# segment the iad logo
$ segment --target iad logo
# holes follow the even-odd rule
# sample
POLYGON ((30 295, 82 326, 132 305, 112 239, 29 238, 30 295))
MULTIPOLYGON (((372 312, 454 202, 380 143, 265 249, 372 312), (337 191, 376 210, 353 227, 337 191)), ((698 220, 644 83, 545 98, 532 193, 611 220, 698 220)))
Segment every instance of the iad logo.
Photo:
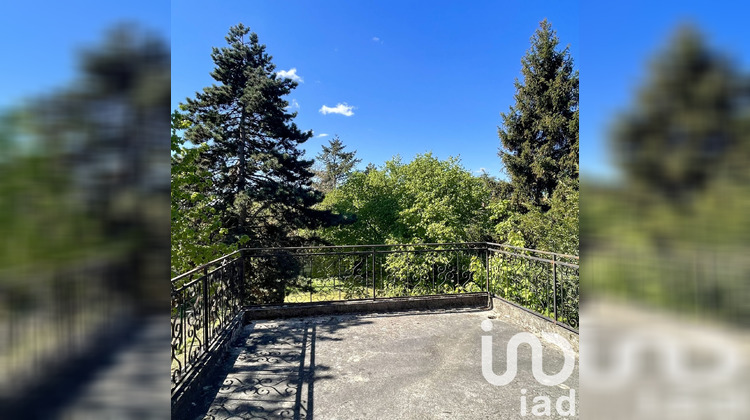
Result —
MULTIPOLYGON (((510 383, 515 377, 517 373, 518 348, 523 342, 531 346, 532 356, 532 372, 535 379, 541 384, 551 386, 559 385, 569 378, 574 369, 575 361, 572 347, 568 341, 558 334, 549 334, 550 340, 562 349, 564 354, 564 364, 561 371, 553 375, 548 375, 543 372, 543 358, 542 344, 536 336, 527 332, 515 334, 507 343, 507 357, 506 372, 501 375, 495 374, 492 368, 493 360, 492 350, 493 346, 493 338, 490 334, 482 336, 482 372, 485 379, 490 383, 496 386, 504 386, 510 383)), ((489 319, 482 321, 481 328, 488 333, 492 328, 492 323, 489 319)))
MULTIPOLYGON (((482 374, 489 383, 496 386, 505 386, 512 382, 516 377, 518 365, 518 347, 524 343, 530 345, 532 358, 532 372, 535 379, 541 384, 549 386, 556 386, 561 384, 569 378, 575 368, 575 357, 572 347, 568 341, 560 335, 552 333, 544 333, 546 339, 562 349, 564 356, 564 363, 560 372, 548 376, 543 370, 543 353, 542 344, 536 336, 527 332, 522 332, 514 335, 507 343, 506 371, 500 376, 493 371, 493 337, 489 335, 482 335, 481 342, 482 374)), ((562 396, 556 401, 555 408, 560 416, 575 416, 575 390, 571 389, 569 396, 562 396), (568 408, 562 407, 567 402, 568 408)), ((551 415, 551 398, 543 395, 534 397, 533 402, 537 403, 532 407, 532 414, 536 416, 551 415)), ((527 415, 526 389, 521 389, 520 410, 522 417, 527 415)), ((481 323, 482 329, 487 332, 492 331, 492 322, 488 319, 481 323)))

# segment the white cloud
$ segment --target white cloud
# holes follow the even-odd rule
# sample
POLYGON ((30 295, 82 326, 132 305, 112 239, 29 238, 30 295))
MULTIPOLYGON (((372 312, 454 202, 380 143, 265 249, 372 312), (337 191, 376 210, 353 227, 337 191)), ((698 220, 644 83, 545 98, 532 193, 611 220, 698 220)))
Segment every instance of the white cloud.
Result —
POLYGON ((300 109, 300 106, 296 99, 292 99, 290 103, 285 109, 290 109, 294 108, 296 109, 300 109))
POLYGON ((334 107, 329 107, 324 105, 320 108, 319 112, 325 115, 330 113, 335 114, 340 114, 348 117, 354 115, 353 111, 354 107, 349 105, 345 103, 339 103, 334 107))
POLYGON ((372 38, 372 41, 380 44, 383 44, 383 41, 378 37, 376 36, 372 38))
POLYGON ((320 133, 322 134, 318 134, 317 137, 326 137, 330 135, 326 133, 320 133))
POLYGON ((282 70, 278 72, 277 73, 277 77, 290 79, 296 81, 300 83, 304 82, 302 78, 298 75, 296 74, 297 70, 296 68, 292 68, 289 70, 282 70))
POLYGON ((487 172, 486 168, 482 167, 481 166, 479 170, 475 170, 474 173, 476 173, 480 174, 484 172, 487 172))

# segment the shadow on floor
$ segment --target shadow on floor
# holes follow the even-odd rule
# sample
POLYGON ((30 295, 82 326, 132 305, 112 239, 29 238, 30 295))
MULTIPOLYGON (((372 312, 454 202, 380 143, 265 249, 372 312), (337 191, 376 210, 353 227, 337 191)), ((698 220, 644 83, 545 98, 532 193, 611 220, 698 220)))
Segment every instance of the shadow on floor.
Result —
POLYGON ((256 321, 245 327, 245 332, 236 347, 236 357, 224 364, 226 374, 223 379, 223 383, 209 403, 204 420, 242 419, 265 420, 276 419, 313 419, 315 381, 333 377, 325 373, 331 369, 327 366, 316 364, 316 343, 321 340, 342 340, 331 336, 337 331, 356 325, 368 324, 373 322, 357 316, 291 319, 276 321, 256 321))

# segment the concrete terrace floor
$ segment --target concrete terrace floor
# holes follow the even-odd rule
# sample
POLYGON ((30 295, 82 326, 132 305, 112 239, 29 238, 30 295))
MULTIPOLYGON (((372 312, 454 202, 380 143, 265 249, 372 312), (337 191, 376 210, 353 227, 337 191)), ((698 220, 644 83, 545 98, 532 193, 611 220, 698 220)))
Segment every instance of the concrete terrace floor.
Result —
MULTIPOLYGON (((521 402, 525 396, 528 417, 536 417, 532 412, 535 396, 547 396, 551 402, 551 414, 541 418, 561 418, 554 407, 557 399, 574 391, 576 415, 578 411, 578 358, 572 375, 562 385, 546 386, 538 383, 532 374, 530 346, 521 344, 518 353, 518 374, 508 386, 493 386, 485 380, 481 368, 481 336, 492 335, 494 343, 493 371, 499 375, 506 371, 506 348, 508 340, 523 329, 496 319, 496 312, 483 310, 444 310, 375 314, 322 316, 268 321, 254 321, 246 326, 241 337, 232 348, 221 373, 213 378, 214 385, 205 386, 207 413, 197 419, 342 419, 516 419, 522 417, 521 402), (493 329, 485 333, 480 324, 490 318, 493 329)), ((543 341, 543 371, 549 375, 559 372, 564 364, 563 351, 558 347, 543 341)))

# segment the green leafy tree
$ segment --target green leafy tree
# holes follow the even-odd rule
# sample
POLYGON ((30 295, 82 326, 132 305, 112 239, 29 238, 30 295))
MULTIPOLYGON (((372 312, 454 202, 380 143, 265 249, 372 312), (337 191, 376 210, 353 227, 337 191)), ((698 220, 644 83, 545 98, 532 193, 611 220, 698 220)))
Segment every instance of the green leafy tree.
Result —
POLYGON ((489 200, 489 192, 484 183, 461 166, 458 158, 452 158, 442 161, 429 154, 419 155, 410 163, 403 165, 394 160, 385 164, 395 182, 395 192, 399 197, 401 210, 398 215, 407 228, 402 239, 406 242, 420 241, 429 242, 455 242, 480 240, 486 214, 485 210, 489 200))
MULTIPOLYGON (((352 215, 356 218, 353 223, 324 229, 320 236, 335 244, 406 244, 478 241, 486 239, 490 228, 488 215, 491 193, 487 182, 474 176, 461 166, 459 159, 451 158, 442 161, 429 154, 415 156, 413 161, 404 164, 398 156, 387 162, 380 169, 368 165, 369 171, 353 173, 344 184, 326 196, 323 206, 339 213, 352 215)), ((459 255, 451 253, 395 253, 385 255, 382 262, 385 274, 395 280, 387 285, 382 293, 394 296, 424 293, 437 293, 463 287, 457 277, 443 285, 446 289, 435 290, 433 283, 416 286, 407 279, 427 279, 440 270, 446 278, 451 277, 447 273, 459 265, 467 267, 472 263, 469 255, 459 255)))
POLYGON ((430 154, 417 156, 412 162, 404 165, 398 157, 386 163, 382 169, 371 168, 368 172, 356 172, 338 189, 328 194, 322 205, 339 213, 356 215, 356 221, 350 225, 334 227, 324 230, 323 237, 337 244, 398 243, 431 242, 452 242, 481 240, 488 228, 487 219, 490 192, 485 182, 473 176, 459 164, 458 159, 439 160, 430 154))
POLYGON ((172 277, 233 251, 237 244, 227 244, 221 241, 225 230, 221 225, 220 217, 212 206, 213 201, 210 192, 211 174, 198 164, 200 154, 207 149, 206 143, 193 147, 187 147, 184 140, 177 132, 188 128, 189 124, 179 112, 175 111, 171 117, 171 262, 172 277))
POLYGON ((393 193, 393 181, 384 170, 380 170, 373 166, 368 165, 369 170, 365 172, 354 172, 341 187, 328 193, 321 206, 338 214, 349 216, 353 223, 323 229, 320 236, 335 244, 377 244, 384 243, 391 237, 404 229, 398 217, 399 207, 398 199, 393 193))
POLYGON ((559 40, 550 23, 544 19, 531 39, 531 47, 521 61, 523 81, 515 80, 515 103, 507 113, 501 113, 502 125, 498 130, 502 146, 499 152, 512 184, 514 202, 520 211, 527 211, 531 205, 538 207, 543 211, 550 209, 549 201, 559 182, 565 178, 578 179, 579 76, 573 67, 573 60, 569 53, 569 47, 558 50, 559 40))
POLYGON ((317 185, 320 190, 324 192, 328 192, 334 190, 344 182, 351 173, 355 165, 362 161, 355 158, 356 150, 351 152, 344 152, 345 147, 337 135, 330 141, 328 146, 322 145, 322 151, 316 157, 322 166, 317 175, 319 181, 317 185))
POLYGON ((323 199, 320 193, 311 188, 312 161, 303 159, 299 147, 313 135, 311 131, 302 132, 292 120, 297 114, 287 112, 288 101, 282 99, 298 85, 295 81, 277 76, 271 56, 267 54, 265 46, 259 43, 258 36, 241 24, 231 28, 226 38, 228 47, 214 48, 211 56, 216 66, 211 75, 218 83, 205 88, 184 104, 185 118, 190 124, 185 133, 185 138, 195 144, 208 144, 201 153, 200 164, 210 172, 210 193, 213 199, 212 204, 221 218, 221 224, 226 230, 225 242, 269 246, 294 245, 302 240, 295 232, 301 228, 314 228, 332 220, 329 214, 312 207, 323 199))

